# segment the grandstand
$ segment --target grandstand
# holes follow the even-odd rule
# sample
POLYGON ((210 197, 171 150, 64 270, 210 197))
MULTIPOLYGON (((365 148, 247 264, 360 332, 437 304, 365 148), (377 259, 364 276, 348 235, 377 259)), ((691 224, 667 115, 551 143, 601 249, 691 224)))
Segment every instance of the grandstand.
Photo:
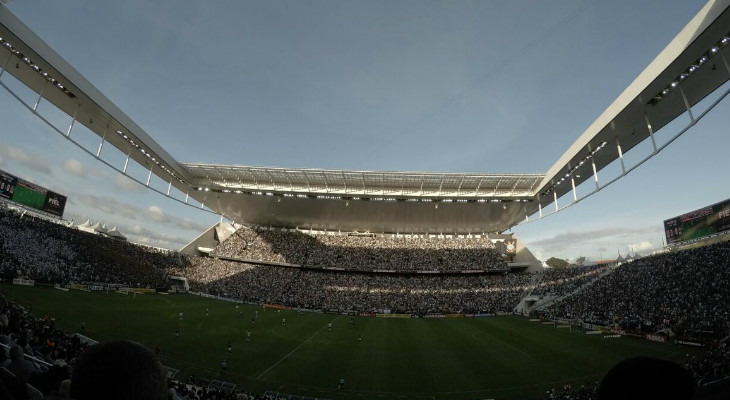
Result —
MULTIPOLYGON (((4 6, 0 5, 0 59, 13 60, 2 69, 39 95, 36 105, 22 103, 55 131, 74 143, 73 124, 82 124, 100 138, 97 150, 83 150, 125 176, 131 160, 148 170, 146 182, 138 182, 163 195, 221 216, 221 220, 178 252, 162 251, 121 240, 119 232, 88 221, 76 228, 0 206, 0 279, 16 284, 0 286, 6 294, 0 303, 0 335, 15 368, 0 379, 0 393, 23 399, 23 394, 59 395, 62 378, 70 377, 68 365, 87 348, 86 334, 99 340, 133 338, 156 350, 170 378, 192 377, 170 383, 170 389, 200 400, 216 398, 273 399, 323 395, 329 398, 437 398, 441 399, 522 398, 596 398, 597 382, 619 359, 634 355, 661 356, 682 364, 699 394, 727 387, 730 365, 727 343, 730 337, 728 242, 630 260, 546 271, 519 238, 506 231, 520 222, 531 222, 576 204, 629 173, 666 147, 656 145, 653 134, 684 114, 691 119, 666 145, 688 130, 730 92, 715 93, 730 77, 730 0, 711 0, 545 173, 456 173, 309 169, 190 163, 179 162, 4 6), (55 127, 37 111, 39 102, 49 102, 73 119, 68 128, 55 127), (652 143, 653 153, 633 166, 624 164, 623 154, 644 141, 652 143), (123 168, 104 160, 103 145, 110 144, 126 155, 123 168), (623 173, 612 181, 600 182, 597 171, 619 161, 623 173), (693 107, 711 94, 719 97, 702 113, 693 112, 693 107), (153 174, 167 183, 167 191, 149 186, 153 174), (340 371, 349 371, 348 382, 332 389, 340 371), (595 186, 586 196, 577 196, 576 185, 595 186), (428 351, 446 360, 433 367, 428 351), (257 347, 247 345, 252 330, 257 336, 257 347), (365 336, 375 347, 357 348, 365 336), (710 63, 728 70, 716 74, 710 63), (566 354, 574 363, 556 361, 566 354), (56 328, 52 315, 63 315, 56 328), (563 382, 563 393, 550 387, 563 382), (450 383, 434 382, 447 375, 450 383), (176 199, 173 188, 185 197, 176 199)), ((14 90, 0 80, 0 84, 16 98, 14 90)))
MULTIPOLYGON (((499 271, 464 274, 461 270, 439 273, 415 273, 308 266, 260 260, 255 264, 217 255, 227 249, 214 249, 213 256, 187 256, 180 260, 179 255, 112 239, 8 209, 0 214, 0 241, 2 249, 0 276, 14 283, 13 287, 2 285, 1 290, 20 300, 0 307, 0 326, 9 327, 27 326, 31 315, 19 305, 37 308, 48 316, 31 324, 42 336, 24 340, 26 332, 0 329, 0 335, 12 333, 1 341, 30 340, 38 373, 49 373, 54 359, 68 362, 86 346, 87 337, 114 338, 122 332, 150 345, 169 349, 168 370, 180 376, 195 375, 192 381, 170 384, 184 394, 206 389, 209 395, 224 392, 238 395, 235 385, 262 393, 281 379, 295 385, 286 390, 306 394, 312 390, 287 379, 293 371, 283 366, 275 379, 266 375, 280 362, 251 362, 243 377, 233 372, 230 378, 212 373, 210 367, 196 367, 201 360, 212 364, 210 357, 179 346, 176 339, 158 333, 177 325, 185 337, 199 330, 189 326, 187 321, 216 333, 221 326, 236 326, 227 334, 198 332, 207 340, 248 347, 240 332, 253 331, 257 337, 277 328, 281 316, 296 328, 296 335, 305 323, 310 340, 334 321, 338 329, 338 340, 326 346, 346 346, 354 332, 366 332, 369 340, 386 343, 399 335, 380 323, 392 320, 435 321, 449 317, 449 326, 472 329, 493 320, 499 325, 487 329, 490 335, 502 335, 524 355, 533 340, 567 340, 568 347, 581 341, 589 350, 579 357, 595 358, 595 354, 612 340, 623 338, 608 348, 621 354, 644 354, 668 356, 691 367, 700 392, 724 391, 728 369, 726 343, 730 335, 728 300, 730 278, 726 262, 730 249, 728 241, 686 251, 671 252, 617 264, 603 264, 549 271, 541 274, 499 271), (514 314, 513 309, 530 295, 541 300, 519 310, 530 315, 530 319, 506 320, 479 317, 514 314), (44 339, 49 315, 60 315, 59 326, 80 332, 72 337, 55 330, 53 340, 44 339), (184 297, 151 295, 156 292, 166 293, 173 288, 197 294, 184 297), (139 295, 149 295, 142 308, 132 306, 139 295), (134 328, 119 326, 120 321, 135 320, 134 328), (644 341, 659 343, 651 352, 644 341), (55 350, 46 343, 67 343, 55 350), (59 290, 35 288, 29 286, 54 286, 59 290), (688 346, 678 352, 666 346, 688 346), (85 321, 97 326, 87 332, 85 321), (350 323, 337 318, 349 314, 350 323), (510 339, 516 329, 520 338, 510 339), (521 339, 530 330, 531 339, 521 339), (130 307, 130 315, 120 311, 130 307), (155 297, 166 297, 161 304, 155 297)), ((503 398, 538 398, 530 387, 545 387, 542 374, 530 381, 518 373, 515 381, 485 380, 498 389, 475 387, 462 382, 459 398, 469 399, 472 393, 501 394, 503 398), (514 385, 513 394, 502 393, 504 385, 514 385)), ((243 357, 288 356, 267 339, 264 354, 255 347, 243 351, 243 357)), ((398 380, 402 373, 394 373, 384 397, 408 397, 398 380)), ((574 392, 566 388, 553 394, 593 393, 595 386, 569 375, 564 380, 584 387, 574 392)), ((322 385, 332 376, 312 377, 308 384, 322 385)), ((355 380, 352 395, 363 395, 363 383, 355 380)), ((278 254, 268 251, 247 253, 265 259, 278 254)), ((473 359, 462 366, 479 370, 485 367, 473 359)), ((201 343, 201 351, 213 355, 222 352, 201 343)), ((34 380, 32 386, 50 394, 52 389, 34 380)), ((298 243, 298 235, 286 235, 276 239, 298 243)), ((294 340, 296 350, 308 343, 303 337, 294 340)), ((437 327, 420 326, 419 336, 437 327)), ((327 390, 328 398, 347 398, 327 390)), ((570 371, 569 365, 553 365, 560 370, 570 371)), ((411 340, 412 329, 401 327, 409 332, 403 340, 411 340)), ((454 387, 447 386, 433 390, 447 392, 454 387)), ((484 335, 481 327, 470 335, 484 335)), ((321 362, 314 352, 310 362, 321 362)), ((527 368, 533 360, 519 364, 527 368)), ((448 335, 438 340, 453 340, 448 335)), ((596 370, 605 372, 606 364, 596 370)), ((504 353, 505 359, 516 356, 504 353)))

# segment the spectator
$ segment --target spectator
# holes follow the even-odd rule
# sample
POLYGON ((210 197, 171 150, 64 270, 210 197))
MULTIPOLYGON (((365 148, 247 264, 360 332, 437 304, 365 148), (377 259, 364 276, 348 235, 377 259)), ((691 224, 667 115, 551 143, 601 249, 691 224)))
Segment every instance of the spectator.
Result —
POLYGON ((11 361, 7 368, 11 372, 16 376, 17 380, 23 384, 27 383, 32 375, 36 370, 33 364, 29 361, 25 360, 23 348, 19 345, 15 345, 10 348, 9 355, 11 361))
POLYGON ((108 400, 163 400, 167 398, 166 375, 161 365, 153 353, 145 347, 137 343, 129 341, 111 341, 97 344, 88 348, 79 356, 74 367, 71 382, 70 397, 76 400, 93 400, 102 398, 108 400))

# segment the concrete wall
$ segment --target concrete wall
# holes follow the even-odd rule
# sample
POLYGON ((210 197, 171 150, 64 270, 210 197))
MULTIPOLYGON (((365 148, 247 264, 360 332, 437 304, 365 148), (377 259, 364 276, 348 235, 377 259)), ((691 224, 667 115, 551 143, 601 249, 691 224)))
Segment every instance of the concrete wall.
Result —
POLYGON ((229 223, 224 222, 222 223, 217 223, 209 228, 196 238, 186 245, 180 250, 180 253, 190 255, 202 255, 198 250, 198 247, 210 248, 214 248, 222 241, 228 238, 237 229, 229 223))
POLYGON ((521 263, 526 263, 531 265, 527 268, 527 272, 542 272, 543 270, 541 261, 536 259, 536 258, 520 239, 515 236, 517 240, 517 252, 512 262, 521 263))

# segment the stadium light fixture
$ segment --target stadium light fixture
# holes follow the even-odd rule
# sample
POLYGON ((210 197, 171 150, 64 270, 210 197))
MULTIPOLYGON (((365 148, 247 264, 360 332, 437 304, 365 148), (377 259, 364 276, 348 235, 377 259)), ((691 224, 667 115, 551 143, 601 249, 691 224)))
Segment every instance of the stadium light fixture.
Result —
MULTIPOLYGON (((70 91, 48 73, 42 69, 29 58, 21 53, 10 43, 3 38, 0 38, 0 45, 8 49, 11 53, 15 55, 26 64, 28 65, 35 71, 45 79, 53 84, 65 94, 70 98, 74 98, 77 96, 70 91)), ((19 63, 16 63, 16 68, 19 68, 19 63)))
MULTIPOLYGON (((722 48, 730 43, 730 33, 725 35, 709 49, 698 59, 676 78, 672 80, 668 86, 664 88, 656 95, 646 103, 650 105, 655 105, 658 103, 674 89, 675 89, 679 86, 679 82, 687 78, 694 73, 703 65, 709 61, 711 57, 717 54, 720 50, 722 48)), ((715 71, 716 67, 713 62, 713 69, 715 71)))
MULTIPOLYGON (((603 141, 594 149, 589 151, 587 155, 567 172, 566 174, 556 181, 547 189, 542 192, 541 195, 547 195, 553 192, 555 188, 561 185, 566 179, 570 177, 582 166, 588 161, 594 158, 595 154, 602 150, 607 145, 607 141, 603 141)), ((578 174, 576 177, 580 177, 578 174)))

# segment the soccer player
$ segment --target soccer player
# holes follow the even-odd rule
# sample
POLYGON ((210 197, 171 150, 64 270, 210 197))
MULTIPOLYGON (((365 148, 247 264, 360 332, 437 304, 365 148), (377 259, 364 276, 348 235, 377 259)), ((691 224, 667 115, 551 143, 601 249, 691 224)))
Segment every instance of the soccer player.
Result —
POLYGON ((86 327, 86 323, 83 321, 82 320, 80 328, 81 332, 85 332, 86 327))
POLYGON ((221 362, 220 366, 221 366, 222 375, 226 375, 227 365, 226 359, 225 359, 221 362))
POLYGON ((239 318, 242 318, 243 316, 243 312, 241 311, 239 311, 239 318))
POLYGON ((178 317, 179 315, 179 320, 183 320, 183 313, 181 312, 179 312, 178 317))
POLYGON ((362 334, 360 334, 358 338, 358 342, 361 342, 362 340, 362 334))
POLYGON ((232 352, 232 344, 229 340, 227 348, 227 351, 230 355, 232 352))
POLYGON ((282 326, 285 326, 286 324, 286 319, 284 318, 282 318, 282 326))
POLYGON ((328 330, 331 331, 332 329, 332 323, 330 323, 332 322, 328 323, 328 330))
POLYGON ((176 339, 179 338, 180 333, 179 329, 176 329, 175 332, 175 337, 176 339))
POLYGON ((209 310, 210 309, 206 308, 206 316, 209 316, 209 310))
POLYGON ((343 391, 345 386, 345 380, 344 378, 340 378, 338 383, 337 390, 339 391, 343 391))
POLYGON ((246 336, 246 341, 250 341, 251 339, 251 332, 249 331, 247 331, 246 336))

